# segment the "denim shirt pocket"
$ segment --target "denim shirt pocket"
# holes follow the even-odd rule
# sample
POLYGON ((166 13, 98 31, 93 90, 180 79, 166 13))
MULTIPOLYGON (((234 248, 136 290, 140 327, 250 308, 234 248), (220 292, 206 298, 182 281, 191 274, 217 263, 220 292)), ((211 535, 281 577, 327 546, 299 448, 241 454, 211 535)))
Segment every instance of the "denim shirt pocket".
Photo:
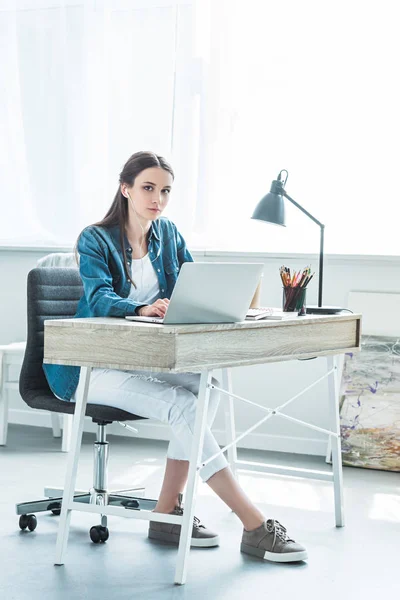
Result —
POLYGON ((168 297, 170 297, 175 286, 179 273, 179 263, 176 261, 172 261, 167 264, 164 267, 165 276, 168 293, 168 297))
POLYGON ((168 276, 174 275, 178 276, 177 275, 179 272, 179 265, 177 261, 172 261, 165 266, 165 271, 168 276))

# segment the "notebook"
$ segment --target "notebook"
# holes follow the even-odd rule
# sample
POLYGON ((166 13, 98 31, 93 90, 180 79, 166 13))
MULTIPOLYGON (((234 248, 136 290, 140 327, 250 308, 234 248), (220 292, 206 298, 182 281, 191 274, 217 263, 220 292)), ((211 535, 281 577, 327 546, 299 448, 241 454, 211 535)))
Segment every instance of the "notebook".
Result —
POLYGON ((249 309, 246 315, 246 320, 262 320, 260 319, 279 320, 288 319, 298 317, 298 311, 283 311, 282 309, 270 307, 261 307, 257 308, 249 309))

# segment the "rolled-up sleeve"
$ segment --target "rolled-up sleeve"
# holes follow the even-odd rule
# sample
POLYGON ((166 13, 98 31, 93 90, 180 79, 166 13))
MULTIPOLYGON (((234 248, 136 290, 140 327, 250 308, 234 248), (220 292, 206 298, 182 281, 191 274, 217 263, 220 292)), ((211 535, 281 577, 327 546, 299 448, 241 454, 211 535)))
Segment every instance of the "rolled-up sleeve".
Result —
POLYGON ((130 299, 119 296, 114 290, 112 283, 112 277, 108 263, 109 255, 109 250, 103 242, 97 232, 91 228, 83 230, 80 236, 77 247, 80 257, 80 274, 82 281, 85 295, 89 306, 94 316, 113 317, 124 317, 130 315, 134 315, 137 308, 141 306, 130 299))

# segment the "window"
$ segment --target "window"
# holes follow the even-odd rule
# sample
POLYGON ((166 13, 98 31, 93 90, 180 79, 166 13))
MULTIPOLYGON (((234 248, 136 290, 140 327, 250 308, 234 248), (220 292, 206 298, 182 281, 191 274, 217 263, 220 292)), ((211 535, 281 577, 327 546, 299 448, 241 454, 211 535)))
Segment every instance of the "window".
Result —
POLYGON ((396 0, 337 0, 332 3, 308 0, 5 0, 0 6, 0 80, 7 84, 0 89, 0 187, 1 195, 0 244, 72 245, 83 226, 103 218, 118 188, 118 175, 126 159, 138 149, 151 149, 170 160, 177 175, 167 215, 176 222, 191 247, 280 252, 318 252, 319 228, 287 201, 287 228, 280 228, 250 220, 252 211, 282 168, 289 171, 286 192, 326 225, 325 248, 329 253, 399 254, 396 170, 399 158, 400 121, 399 116, 400 94, 396 76, 400 42, 397 33, 396 0))
POLYGON ((249 220, 255 205, 268 191, 272 181, 284 167, 290 172, 286 188, 290 196, 326 225, 326 251, 333 253, 376 254, 400 254, 396 173, 399 160, 400 118, 400 90, 397 76, 400 45, 397 29, 397 4, 394 0, 372 1, 351 0, 330 2, 316 0, 232 1, 209 3, 210 24, 207 81, 203 103, 203 120, 206 124, 202 150, 206 155, 204 173, 199 176, 208 183, 200 202, 205 210, 198 237, 205 236, 210 244, 231 249, 300 252, 319 252, 319 228, 287 201, 287 228, 280 228, 249 220))
POLYGON ((188 85, 192 56, 191 47, 192 3, 181 1, 75 0, 21 1, 3 3, 0 12, 0 35, 1 45, 0 78, 6 85, 0 91, 0 125, 4 133, 0 138, 0 165, 1 199, 0 242, 4 245, 72 245, 83 227, 103 218, 118 188, 118 176, 124 163, 134 151, 150 149, 168 158, 178 172, 175 194, 175 212, 180 203, 185 216, 187 201, 181 190, 191 187, 178 173, 190 171, 184 164, 193 153, 192 87, 188 85), (178 168, 175 158, 184 163, 178 168))

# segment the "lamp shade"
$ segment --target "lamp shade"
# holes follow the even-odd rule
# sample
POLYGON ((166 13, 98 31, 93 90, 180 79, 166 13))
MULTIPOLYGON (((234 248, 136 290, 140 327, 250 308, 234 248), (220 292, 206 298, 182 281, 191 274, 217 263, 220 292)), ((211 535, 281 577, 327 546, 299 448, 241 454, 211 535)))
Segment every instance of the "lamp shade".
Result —
POLYGON ((263 221, 278 225, 285 226, 285 210, 284 197, 279 193, 282 189, 281 181, 275 179, 272 183, 270 192, 263 197, 259 202, 256 207, 251 218, 257 220, 263 221))

